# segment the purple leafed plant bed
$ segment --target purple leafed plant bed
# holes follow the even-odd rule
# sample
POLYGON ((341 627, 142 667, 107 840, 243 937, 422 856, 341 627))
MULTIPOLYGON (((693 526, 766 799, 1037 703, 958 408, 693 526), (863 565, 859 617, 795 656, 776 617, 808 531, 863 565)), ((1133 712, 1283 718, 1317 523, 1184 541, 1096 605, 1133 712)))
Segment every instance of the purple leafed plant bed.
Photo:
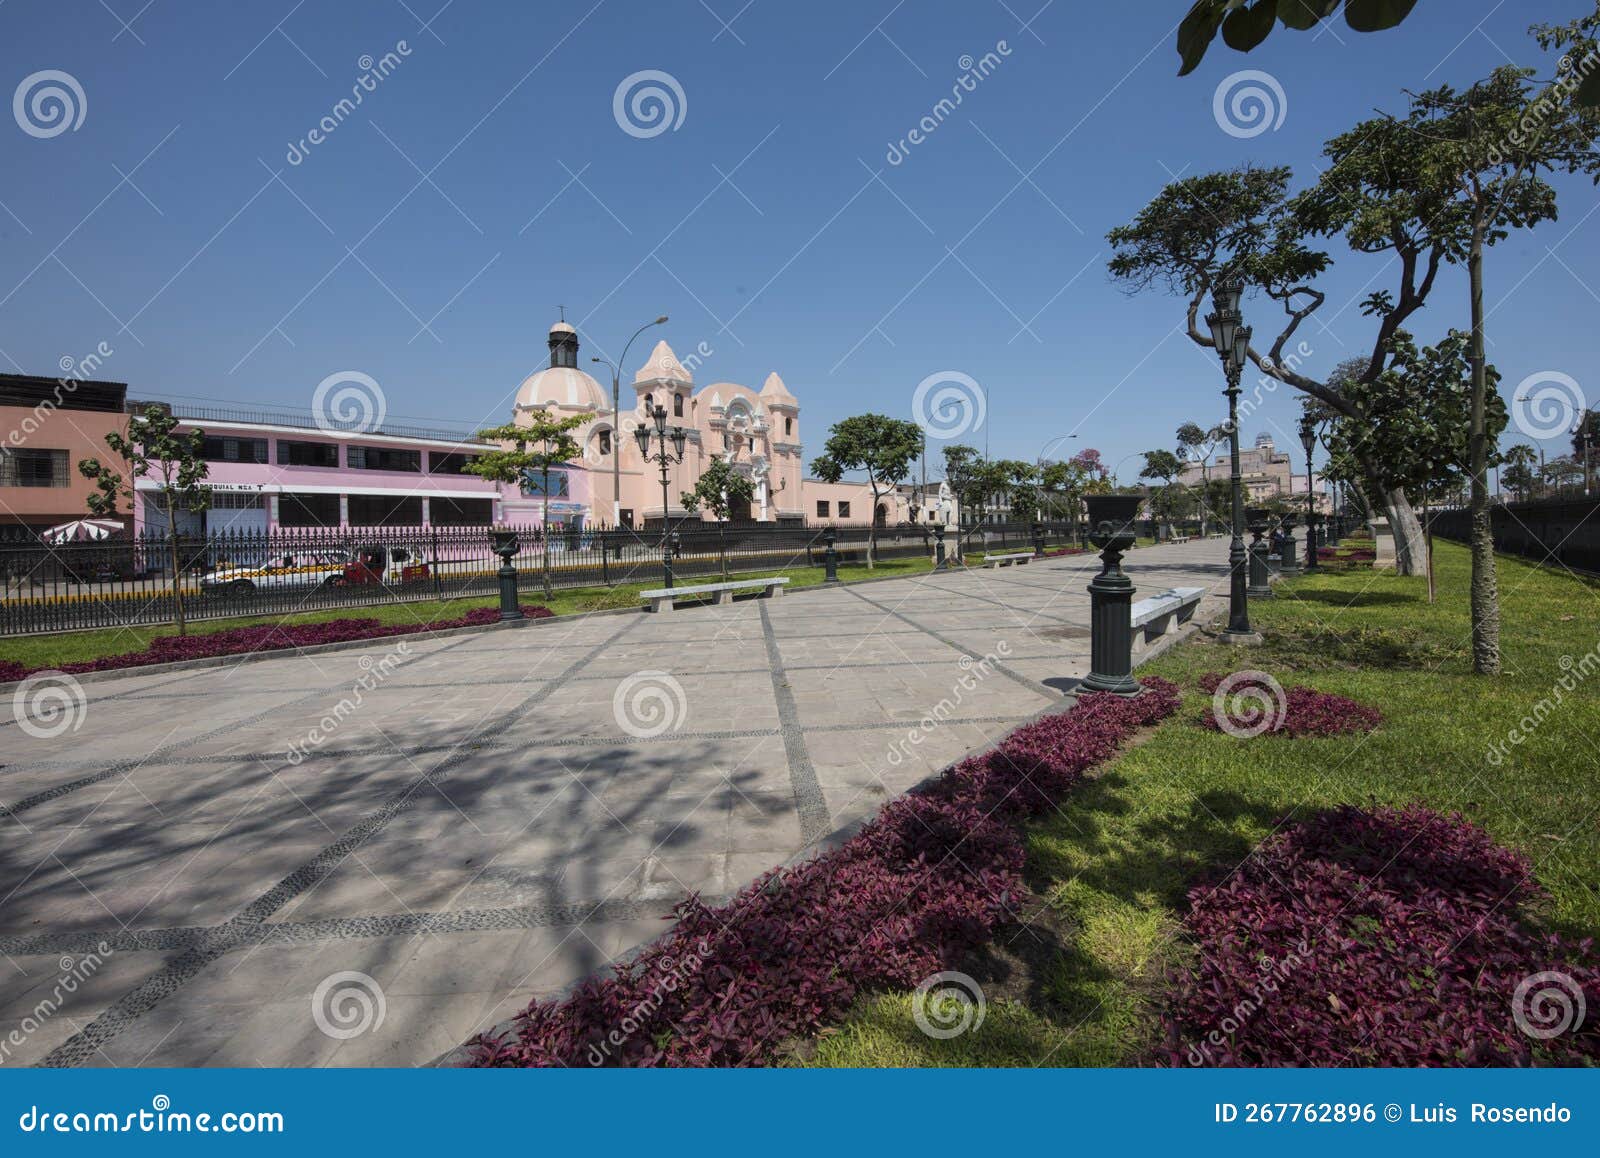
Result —
MULTIPOLYGON (((281 649, 295 649, 330 643, 405 635, 451 628, 492 624, 500 620, 499 608, 479 608, 452 619, 419 624, 387 625, 374 618, 350 618, 300 625, 243 627, 195 635, 155 637, 144 650, 62 665, 58 669, 29 668, 13 661, 0 660, 0 682, 19 680, 38 670, 57 670, 71 674, 122 669, 206 657, 234 655, 281 649)), ((522 606, 523 614, 530 618, 549 618, 554 613, 541 606, 522 606)))
POLYGON ((471 1046, 478 1066, 749 1066, 770 1063, 787 1043, 839 1020, 861 991, 912 987, 988 939, 1008 919, 1022 891, 1023 821, 1048 807, 1137 729, 1171 715, 1179 700, 1174 684, 1146 677, 1146 694, 1132 700, 1101 694, 1083 696, 1072 711, 1043 718, 1014 731, 996 750, 956 764, 923 790, 895 799, 843 846, 797 865, 770 871, 726 905, 712 910, 693 897, 676 907, 677 927, 609 977, 585 979, 565 1000, 533 1003, 503 1038, 480 1037, 471 1046))
POLYGON ((1593 1065, 1600 1061, 1600 975, 1591 942, 1571 943, 1530 929, 1522 907, 1542 897, 1525 857, 1496 845, 1484 831, 1457 815, 1444 816, 1420 807, 1367 811, 1346 805, 1311 817, 1267 840, 1234 873, 1191 889, 1185 923, 1200 951, 1195 970, 1174 980, 1165 1017, 1168 1039, 1160 1059, 1171 1065, 1284 1066, 1593 1065))
POLYGON ((1199 719, 1208 728, 1246 737, 1269 732, 1295 738, 1310 736, 1321 737, 1370 732, 1383 721, 1379 710, 1338 695, 1299 685, 1285 689, 1265 673, 1242 673, 1250 678, 1208 673, 1199 678, 1200 688, 1214 695, 1226 684, 1223 695, 1199 719))

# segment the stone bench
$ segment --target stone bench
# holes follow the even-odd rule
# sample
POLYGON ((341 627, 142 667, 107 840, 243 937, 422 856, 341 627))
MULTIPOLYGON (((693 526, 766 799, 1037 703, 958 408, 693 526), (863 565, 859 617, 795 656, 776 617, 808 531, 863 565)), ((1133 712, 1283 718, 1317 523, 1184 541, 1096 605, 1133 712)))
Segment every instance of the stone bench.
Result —
POLYGON ((984 557, 984 565, 988 570, 1014 564, 1020 565, 1028 563, 1034 557, 1032 551, 1001 554, 989 554, 984 557))
POLYGON ((1167 590, 1134 603, 1131 608, 1131 626, 1133 630, 1133 648, 1135 652, 1142 651, 1156 640, 1166 635, 1191 619, 1204 593, 1204 589, 1197 587, 1181 587, 1167 590))
POLYGON ((1167 541, 1174 544, 1185 544, 1189 542, 1191 537, 1187 535, 1172 535, 1167 541))
POLYGON ((783 586, 791 581, 786 577, 741 580, 641 591, 638 597, 648 603, 650 612, 665 612, 674 610, 674 599, 710 594, 715 596, 714 602, 718 605, 731 601, 734 595, 740 592, 759 591, 764 599, 781 595, 783 586))

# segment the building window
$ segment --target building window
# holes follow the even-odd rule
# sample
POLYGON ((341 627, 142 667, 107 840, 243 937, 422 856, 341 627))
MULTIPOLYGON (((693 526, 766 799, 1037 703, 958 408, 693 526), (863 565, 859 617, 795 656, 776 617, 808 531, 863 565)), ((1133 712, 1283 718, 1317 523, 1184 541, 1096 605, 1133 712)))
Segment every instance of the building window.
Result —
POLYGON ((0 449, 0 486, 19 487, 69 487, 68 454, 67 450, 16 448, 12 449, 0 449))
POLYGON ((353 469, 360 469, 415 473, 421 473, 421 451, 365 446, 348 446, 346 453, 347 466, 353 469))
POLYGON ((347 502, 348 523, 352 526, 420 526, 422 522, 421 498, 397 494, 393 495, 350 495, 347 502))
POLYGON ((430 451, 428 455, 428 465, 429 473, 438 474, 462 474, 468 465, 478 459, 480 455, 461 452, 444 452, 430 451))
POLYGON ((207 436, 202 439, 201 457, 208 462, 222 462, 268 464, 267 439, 260 439, 207 436))
POLYGON ((277 443, 277 461, 279 465, 337 468, 339 464, 339 449, 337 444, 279 439, 277 443))
POLYGON ((612 431, 604 429, 598 432, 598 451, 601 456, 609 456, 612 452, 612 431))
POLYGON ((793 432, 793 417, 786 416, 784 420, 785 425, 784 430, 785 436, 792 436, 793 432))
POLYGON ((818 500, 816 504, 816 513, 818 518, 825 518, 829 517, 829 502, 826 500, 818 500))
POLYGON ((632 508, 620 508, 620 525, 632 529, 634 525, 634 512, 632 508))
POLYGON ((684 413, 684 404, 683 395, 679 394, 674 394, 674 400, 673 413, 675 417, 682 417, 684 413))
POLYGON ((434 495, 430 498, 429 505, 430 524, 441 526, 487 526, 493 523, 493 499, 458 498, 434 495))
POLYGON ((838 507, 838 516, 841 518, 850 518, 850 501, 839 501, 837 505, 838 507))
POLYGON ((278 523, 283 526, 302 527, 337 527, 340 523, 339 496, 335 494, 298 494, 286 493, 279 496, 278 511, 278 523))

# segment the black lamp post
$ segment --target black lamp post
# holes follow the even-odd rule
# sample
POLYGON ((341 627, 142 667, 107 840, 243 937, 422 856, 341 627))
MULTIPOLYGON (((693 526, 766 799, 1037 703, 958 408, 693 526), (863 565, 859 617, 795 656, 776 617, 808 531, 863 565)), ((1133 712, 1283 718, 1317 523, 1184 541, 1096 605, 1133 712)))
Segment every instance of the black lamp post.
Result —
POLYGON ((673 588, 672 559, 672 541, 669 516, 669 467, 683 462, 686 437, 683 427, 674 426, 669 430, 667 426, 667 413, 664 406, 659 405, 649 412, 654 428, 643 423, 636 426, 634 432, 642 457, 659 465, 663 500, 661 549, 665 588, 673 588), (656 437, 660 450, 653 456, 650 451, 652 432, 656 437))
POLYGON ((1303 415, 1299 423, 1299 437, 1304 450, 1307 469, 1307 500, 1305 569, 1309 571, 1319 569, 1317 523, 1319 519, 1315 501, 1313 465, 1313 453, 1316 442, 1315 422, 1308 413, 1303 415))
POLYGON ((519 547, 516 531, 508 529, 491 530, 492 551, 502 559, 498 573, 501 621, 512 621, 524 618, 518 601, 517 584, 517 571, 511 562, 519 547))
POLYGON ((1243 325, 1240 307, 1244 286, 1242 279, 1229 277, 1220 283, 1213 296, 1215 310, 1205 318, 1212 334, 1213 344, 1223 362, 1227 385, 1224 392, 1228 400, 1229 414, 1227 426, 1230 440, 1231 486, 1230 594, 1229 624, 1219 639, 1226 644, 1247 645, 1261 643, 1261 637, 1251 629, 1248 614, 1247 579, 1248 556, 1244 543, 1244 510, 1237 407, 1243 368, 1247 361, 1251 329, 1243 325))
POLYGON ((1081 685, 1084 690, 1110 692, 1122 695, 1137 695, 1144 689, 1131 675, 1132 657, 1131 597, 1136 588, 1120 566, 1123 555, 1136 542, 1135 519, 1144 498, 1140 495, 1104 494, 1085 496, 1092 542, 1102 549, 1103 570, 1087 585, 1091 598, 1091 669, 1081 685))
POLYGON ((646 330, 654 326, 665 324, 669 319, 665 314, 637 329, 624 346, 621 356, 615 364, 602 357, 592 357, 591 362, 607 365, 612 370, 612 440, 614 507, 612 520, 614 528, 620 524, 620 444, 621 431, 620 426, 620 381, 619 366, 626 364, 627 354, 632 342, 646 330))

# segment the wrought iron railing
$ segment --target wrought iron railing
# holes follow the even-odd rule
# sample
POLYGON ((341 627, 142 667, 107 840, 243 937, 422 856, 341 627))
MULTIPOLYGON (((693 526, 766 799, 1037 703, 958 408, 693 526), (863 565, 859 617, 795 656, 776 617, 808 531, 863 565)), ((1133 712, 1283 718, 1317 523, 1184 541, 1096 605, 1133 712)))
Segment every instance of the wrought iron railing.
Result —
MULTIPOLYGON (((496 592, 499 561, 490 550, 489 527, 274 528, 270 530, 180 537, 175 547, 162 533, 58 545, 0 537, 0 636, 172 622, 174 611, 172 575, 176 571, 186 616, 194 620, 364 607, 382 603, 450 599, 496 592)), ((624 528, 589 527, 570 531, 556 525, 547 537, 538 527, 520 527, 517 565, 521 590, 540 591, 546 566, 555 589, 656 582, 661 578, 661 535, 624 528)), ((798 524, 708 524, 695 520, 675 532, 673 572, 680 581, 732 574, 822 565, 824 527, 798 524)), ((964 528, 959 538, 967 553, 1033 545, 1033 523, 1007 523, 964 528)), ((925 556, 934 551, 931 526, 901 525, 877 530, 877 556, 886 559, 925 556)), ((869 528, 837 527, 836 550, 845 565, 864 562, 869 528)), ((1075 543, 1076 530, 1066 522, 1039 523, 1047 548, 1075 543)), ((946 548, 955 555, 958 537, 951 529, 946 548)))

